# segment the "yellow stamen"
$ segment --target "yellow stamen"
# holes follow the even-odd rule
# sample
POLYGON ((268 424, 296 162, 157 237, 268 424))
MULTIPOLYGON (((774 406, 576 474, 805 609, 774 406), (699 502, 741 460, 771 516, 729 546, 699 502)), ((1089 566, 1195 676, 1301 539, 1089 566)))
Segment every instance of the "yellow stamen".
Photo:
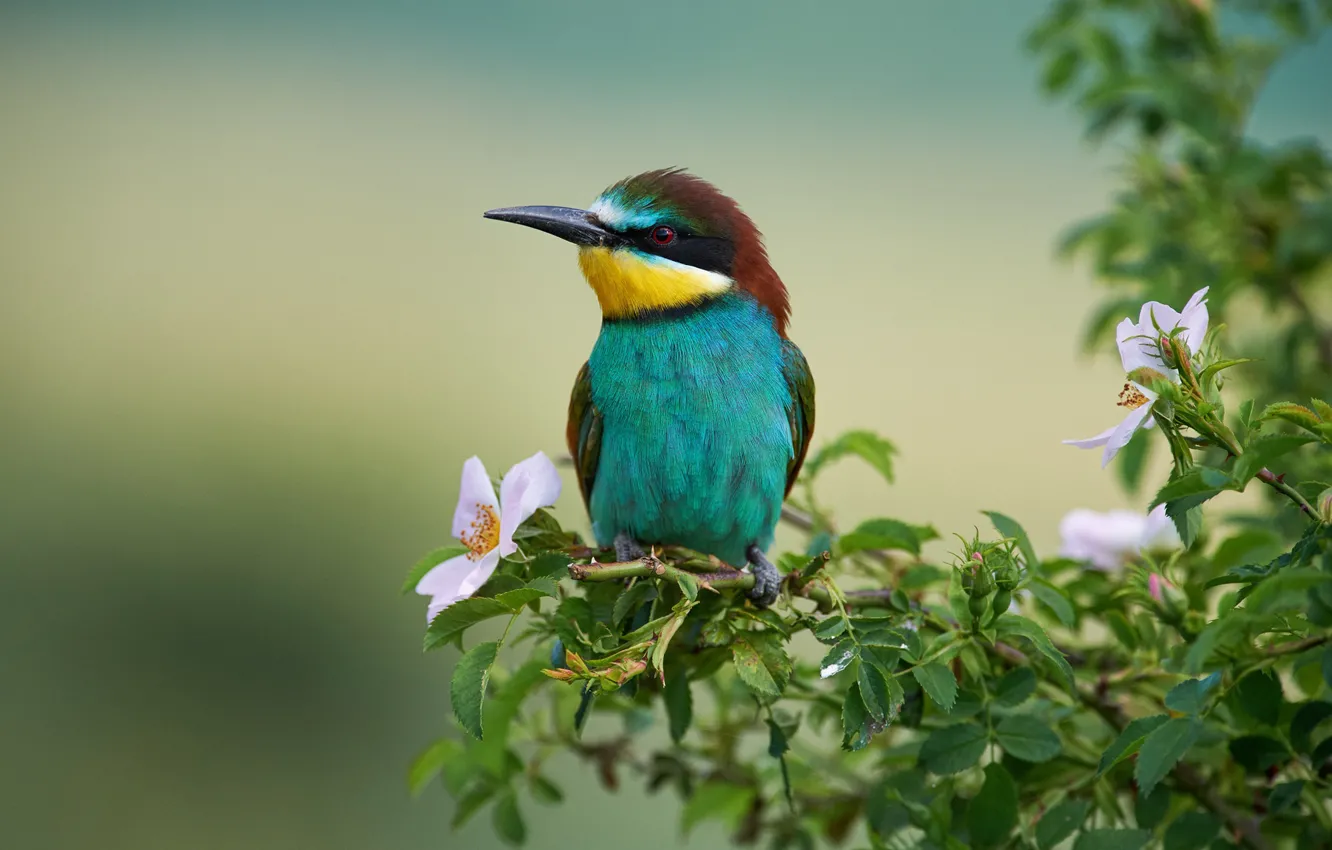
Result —
POLYGON ((462 534, 460 540, 470 550, 467 555, 470 560, 478 561, 498 546, 500 530, 500 521, 493 507, 478 502, 476 506, 477 518, 471 523, 471 530, 462 534))
POLYGON ((1131 410, 1139 408, 1150 401, 1141 391, 1131 383, 1125 383, 1121 391, 1117 405, 1131 410))

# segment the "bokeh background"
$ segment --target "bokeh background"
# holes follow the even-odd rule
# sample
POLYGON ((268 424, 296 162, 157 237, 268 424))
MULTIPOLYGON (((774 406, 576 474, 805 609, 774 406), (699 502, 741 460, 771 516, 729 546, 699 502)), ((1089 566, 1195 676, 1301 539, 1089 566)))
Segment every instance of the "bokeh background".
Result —
MULTIPOLYGON (((460 462, 479 453, 496 474, 537 449, 561 453, 567 389, 597 334, 599 315, 567 244, 479 217, 489 207, 526 203, 585 204, 614 179, 653 167, 685 164, 738 198, 760 225, 795 303, 792 329, 819 381, 819 435, 865 426, 887 434, 903 449, 895 488, 854 467, 829 473, 827 499, 847 523, 874 513, 966 532, 992 507, 1021 518, 1041 548, 1053 547, 1066 509, 1124 504, 1096 457, 1058 444, 1113 422, 1120 375, 1112 358, 1080 358, 1075 340, 1095 293, 1085 271, 1052 258, 1058 231, 1107 202, 1111 156, 1082 144, 1077 117, 1037 95, 1037 69, 1019 45, 1040 3, 569 2, 122 2, 4 4, 0 9, 0 845, 15 848, 485 848, 496 844, 486 817, 451 835, 445 794, 408 799, 404 770, 418 748, 450 728, 446 689, 452 651, 422 656, 423 601, 396 595, 405 567, 447 538, 460 462)), ((532 848, 621 846, 617 830, 636 830, 638 846, 676 846, 677 804, 628 789, 609 801, 582 765, 560 766, 571 800, 559 809, 528 809, 532 848)), ((1332 45, 1324 41, 1281 68, 1254 119, 1259 137, 1332 136, 1332 45)), ((570 524, 582 522, 572 480, 558 512, 570 524)), ((721 846, 721 832, 698 831, 689 846, 721 846)))

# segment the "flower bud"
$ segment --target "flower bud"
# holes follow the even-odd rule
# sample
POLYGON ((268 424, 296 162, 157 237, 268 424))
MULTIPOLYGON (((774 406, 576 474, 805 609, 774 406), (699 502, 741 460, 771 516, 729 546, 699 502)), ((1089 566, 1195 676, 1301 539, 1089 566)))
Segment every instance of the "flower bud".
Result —
POLYGON ((1321 519, 1324 523, 1332 523, 1332 486, 1322 492, 1317 498, 1315 507, 1321 519))
POLYGON ((992 601, 990 608, 995 618, 1001 616, 1007 612, 1012 602, 1012 594, 1011 590, 1005 589, 1001 588, 995 595, 992 601))
POLYGON ((1188 609, 1187 597, 1175 586, 1158 574, 1152 573, 1148 580, 1148 590, 1158 612, 1164 621, 1171 625, 1178 625, 1188 609))

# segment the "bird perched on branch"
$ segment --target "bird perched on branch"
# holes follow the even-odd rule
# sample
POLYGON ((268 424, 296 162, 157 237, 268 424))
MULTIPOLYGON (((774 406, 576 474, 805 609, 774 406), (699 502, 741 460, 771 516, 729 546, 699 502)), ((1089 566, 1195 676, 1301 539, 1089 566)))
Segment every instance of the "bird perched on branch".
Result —
POLYGON ((749 564, 755 578, 751 596, 761 607, 772 604, 782 578, 766 557, 783 504, 803 462, 814 426, 814 384, 806 359, 785 333, 790 311, 786 288, 770 264, 759 230, 737 204, 711 184, 680 169, 662 169, 628 178, 607 188, 587 210, 547 206, 528 206, 490 210, 484 216, 536 228, 579 246, 579 266, 600 303, 604 323, 590 356, 577 377, 570 402, 567 439, 598 544, 614 547, 619 561, 636 559, 652 544, 679 545, 710 554, 734 566, 749 564))

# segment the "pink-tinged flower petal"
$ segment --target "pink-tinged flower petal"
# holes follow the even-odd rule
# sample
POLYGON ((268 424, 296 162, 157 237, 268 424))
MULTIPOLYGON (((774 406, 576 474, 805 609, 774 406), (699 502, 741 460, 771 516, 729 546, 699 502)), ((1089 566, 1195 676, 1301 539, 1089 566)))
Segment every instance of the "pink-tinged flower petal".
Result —
POLYGON ((1103 513, 1085 509, 1078 509, 1069 512, 1060 523, 1061 556, 1089 562, 1097 569, 1110 570, 1120 567, 1126 558, 1137 552, 1146 520, 1144 515, 1132 511, 1118 510, 1103 513))
POLYGON ((1162 585, 1163 581, 1159 574, 1153 573, 1149 577, 1148 584, 1150 596, 1158 603, 1164 603, 1164 597, 1162 585))
POLYGON ((427 611, 427 622, 431 621, 445 608, 474 594, 494 572, 499 562, 499 553, 493 550, 475 562, 466 555, 461 555, 443 562, 423 576, 415 589, 418 594, 432 596, 427 611))
POLYGON ((1143 423, 1151 412, 1152 404, 1156 399, 1156 395, 1142 387, 1134 384, 1149 398, 1149 402, 1129 412, 1123 421, 1114 429, 1105 445, 1103 456, 1102 467, 1105 468, 1116 455, 1129 441, 1135 432, 1143 423))
POLYGON ((1173 521, 1166 513, 1165 505, 1159 505, 1147 515, 1142 529, 1138 546, 1138 551, 1167 551, 1182 548, 1183 544, 1173 521))
POLYGON ((461 475, 459 498, 454 517, 452 532, 454 537, 461 539, 465 535, 469 535, 486 522, 485 509, 489 508, 493 515, 499 515, 499 506, 494 490, 482 461, 474 455, 464 463, 461 475))
POLYGON ((555 466, 543 452, 539 452, 513 466, 501 481, 501 519, 499 549, 501 555, 508 556, 517 550, 517 546, 513 541, 513 536, 519 526, 533 515, 537 509, 553 505, 560 495, 562 482, 555 466))
POLYGON ((1115 430, 1114 426, 1091 438, 1079 439, 1063 440, 1062 444, 1071 445, 1084 449, 1099 448, 1105 445, 1109 441, 1115 430))
POLYGON ((1182 312, 1178 326, 1185 328, 1184 338, 1190 353, 1197 353, 1205 338, 1209 322, 1209 315, 1205 300, 1209 288, 1205 287, 1192 296, 1182 312))

